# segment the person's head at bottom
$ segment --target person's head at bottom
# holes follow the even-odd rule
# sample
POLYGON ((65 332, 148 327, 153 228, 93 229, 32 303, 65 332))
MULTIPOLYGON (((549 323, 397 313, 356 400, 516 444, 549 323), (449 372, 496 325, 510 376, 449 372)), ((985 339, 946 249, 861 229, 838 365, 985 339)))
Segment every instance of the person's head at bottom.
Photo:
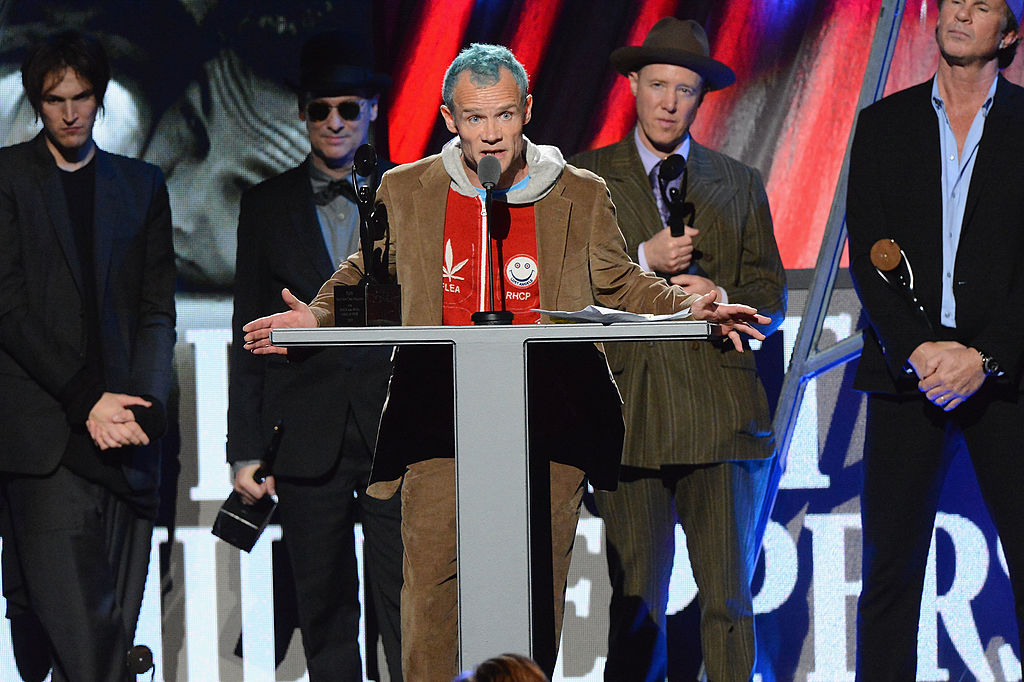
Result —
POLYGON ((455 682, 549 682, 546 676, 535 662, 527 656, 511 653, 507 653, 488 659, 478 665, 472 673, 466 672, 455 678, 455 682))

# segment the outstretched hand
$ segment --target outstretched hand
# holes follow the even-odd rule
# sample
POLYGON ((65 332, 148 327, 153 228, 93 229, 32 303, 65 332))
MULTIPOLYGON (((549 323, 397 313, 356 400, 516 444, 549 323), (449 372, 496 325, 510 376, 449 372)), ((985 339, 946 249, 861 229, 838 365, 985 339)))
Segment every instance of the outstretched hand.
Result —
POLYGON ((283 288, 282 293, 282 298, 290 310, 260 318, 250 322, 243 326, 245 346, 246 349, 257 355, 266 354, 287 354, 288 349, 272 345, 270 339, 271 330, 277 328, 312 328, 317 326, 316 319, 308 306, 293 295, 288 288, 283 288))
POLYGON ((705 321, 718 326, 712 331, 716 334, 729 337, 737 351, 743 352, 743 347, 740 332, 744 333, 758 340, 764 340, 765 335, 750 325, 759 324, 768 324, 771 319, 757 313, 755 308, 740 304, 721 304, 717 303, 719 293, 716 289, 696 300, 691 306, 691 314, 694 320, 705 321))

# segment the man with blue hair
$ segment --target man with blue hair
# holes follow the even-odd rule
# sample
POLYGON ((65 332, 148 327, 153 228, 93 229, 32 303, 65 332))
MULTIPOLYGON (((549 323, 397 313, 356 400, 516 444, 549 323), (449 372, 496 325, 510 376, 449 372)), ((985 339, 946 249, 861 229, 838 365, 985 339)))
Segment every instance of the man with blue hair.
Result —
MULTIPOLYGON (((750 324, 769 321, 745 305, 718 305, 716 293, 698 297, 645 272, 628 258, 606 187, 597 176, 566 164, 558 148, 533 144, 522 134, 533 107, 525 70, 506 47, 475 44, 458 55, 445 76, 441 114, 454 137, 439 154, 386 172, 377 197, 387 208, 391 228, 390 265, 403 289, 402 318, 405 325, 465 325, 473 313, 485 308, 490 291, 501 292, 501 309, 514 313, 514 324, 539 323, 537 308, 575 310, 596 303, 613 308, 662 314, 690 308, 693 318, 713 322, 739 347, 739 331, 763 338, 750 324), (495 254, 501 262, 490 279, 486 262, 488 236, 478 164, 485 155, 499 159, 501 171, 491 212, 495 254)), ((403 673, 407 680, 448 682, 458 671, 456 529, 452 363, 447 347, 402 347, 399 351, 380 428, 369 493, 390 498, 401 485, 405 555, 402 612, 403 673)), ((622 405, 602 354, 594 344, 540 344, 529 357, 529 447, 533 472, 549 470, 538 483, 550 484, 548 500, 534 500, 534 509, 550 506, 550 525, 533 523, 534 535, 550 538, 552 558, 551 584, 545 570, 534 573, 534 595, 550 590, 549 617, 535 617, 535 656, 550 675, 554 665, 561 625, 565 587, 585 477, 597 487, 614 487, 623 439, 622 405)), ((256 320, 244 326, 246 347, 257 354, 286 352, 268 342, 271 328, 333 325, 333 286, 357 283, 364 269, 358 253, 345 261, 308 307, 285 290, 282 295, 292 310, 256 320)))

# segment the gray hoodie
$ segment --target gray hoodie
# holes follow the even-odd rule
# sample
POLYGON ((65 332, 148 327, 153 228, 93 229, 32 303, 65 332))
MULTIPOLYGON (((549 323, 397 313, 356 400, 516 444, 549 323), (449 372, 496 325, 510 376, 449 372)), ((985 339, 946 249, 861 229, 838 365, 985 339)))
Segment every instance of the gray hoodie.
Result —
MULTIPOLYGON (((566 164, 563 155, 557 147, 546 145, 535 145, 524 136, 527 163, 529 170, 529 180, 526 187, 508 192, 505 201, 513 205, 525 205, 535 203, 548 194, 558 180, 566 164)), ((442 160, 446 171, 452 180, 451 187, 459 194, 475 198, 480 194, 468 178, 462 156, 460 140, 457 136, 444 145, 441 151, 442 160)))

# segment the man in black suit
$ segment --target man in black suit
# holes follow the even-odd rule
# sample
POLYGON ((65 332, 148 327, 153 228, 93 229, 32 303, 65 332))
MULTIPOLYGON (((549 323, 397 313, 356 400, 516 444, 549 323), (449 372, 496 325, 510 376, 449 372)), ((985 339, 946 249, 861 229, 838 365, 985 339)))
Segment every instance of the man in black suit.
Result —
MULTIPOLYGON (((365 491, 390 371, 390 348, 380 347, 329 349, 284 357, 261 358, 244 351, 242 324, 283 309, 282 287, 310 301, 342 261, 358 250, 359 215, 349 179, 356 150, 369 140, 370 126, 377 116, 378 95, 391 84, 387 75, 374 73, 365 39, 340 30, 312 37, 302 49, 298 90, 299 117, 306 123, 312 151, 304 163, 247 191, 242 198, 238 231, 229 403, 227 456, 235 472, 235 488, 250 502, 268 493, 279 495, 278 516, 289 551, 296 585, 300 626, 311 680, 362 680, 358 640, 360 608, 353 528, 357 520, 363 523, 367 609, 376 615, 392 680, 401 680, 400 624, 399 609, 402 581, 401 507, 399 497, 384 501, 369 497, 365 491), (276 423, 283 428, 270 476, 260 485, 252 477, 276 423)), ((366 657, 375 661, 375 648, 366 657)))
POLYGON ((858 607, 858 680, 914 680, 921 595, 938 499, 954 446, 966 444, 983 494, 1003 545, 1015 598, 1018 638, 1024 630, 1024 510, 1024 462, 1019 451, 1024 432, 1021 363, 1024 352, 1024 321, 1004 309, 1024 295, 1024 195, 1016 189, 1024 185, 1024 90, 1006 81, 997 72, 1012 60, 1019 38, 1022 1, 940 2, 936 38, 941 55, 934 79, 883 99, 860 113, 851 158, 847 212, 852 276, 870 323, 854 386, 869 393, 864 461, 863 524, 863 588, 858 607), (913 270, 914 293, 922 311, 906 292, 887 283, 873 264, 892 238, 890 259, 907 259, 913 270))
POLYGON ((175 273, 167 192, 160 171, 148 164, 103 152, 96 147, 91 133, 111 74, 106 56, 97 40, 71 30, 51 36, 30 50, 22 69, 24 89, 44 128, 32 141, 0 150, 0 425, 4 434, 0 458, 5 583, 22 581, 9 604, 9 614, 36 615, 52 656, 53 680, 119 680, 135 678, 126 665, 126 653, 132 644, 148 568, 160 459, 155 441, 166 425, 164 409, 172 381, 175 273))

